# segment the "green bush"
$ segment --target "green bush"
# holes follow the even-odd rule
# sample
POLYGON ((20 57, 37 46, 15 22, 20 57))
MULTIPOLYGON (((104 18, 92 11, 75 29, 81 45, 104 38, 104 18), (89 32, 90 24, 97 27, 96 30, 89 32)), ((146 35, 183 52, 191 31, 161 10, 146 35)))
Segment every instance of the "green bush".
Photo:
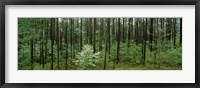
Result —
POLYGON ((96 63, 98 63, 99 62, 101 58, 100 57, 100 52, 93 53, 93 49, 91 45, 84 45, 83 48, 83 50, 76 55, 77 60, 74 61, 77 68, 77 69, 84 70, 90 70, 95 69, 96 65, 96 63))

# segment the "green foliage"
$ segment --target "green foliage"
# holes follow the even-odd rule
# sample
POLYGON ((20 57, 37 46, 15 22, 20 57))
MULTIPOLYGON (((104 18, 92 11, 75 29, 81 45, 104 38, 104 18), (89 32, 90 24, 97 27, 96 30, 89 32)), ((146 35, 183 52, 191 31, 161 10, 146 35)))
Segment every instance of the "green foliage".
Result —
POLYGON ((84 70, 91 69, 95 69, 96 65, 96 63, 100 61, 101 57, 100 59, 100 52, 93 53, 93 49, 91 45, 85 45, 84 44, 83 49, 80 53, 79 51, 76 57, 77 59, 78 60, 74 61, 76 66, 77 66, 77 69, 84 70))
MULTIPOLYGON (((18 69, 23 70, 51 70, 52 60, 52 53, 53 55, 53 70, 74 70, 78 69, 83 70, 104 70, 104 65, 105 55, 106 53, 106 69, 111 70, 147 70, 159 69, 163 70, 174 69, 182 69, 182 47, 180 44, 180 36, 179 24, 176 24, 176 38, 174 36, 173 31, 172 19, 164 18, 165 26, 161 27, 161 19, 154 19, 157 23, 153 23, 153 33, 148 32, 151 28, 150 19, 134 18, 133 22, 129 23, 129 18, 125 18, 125 24, 123 24, 123 21, 120 17, 121 25, 120 31, 121 33, 119 38, 118 35, 119 24, 118 22, 119 18, 112 19, 110 23, 110 33, 108 33, 107 29, 109 25, 107 18, 98 18, 96 28, 94 25, 94 19, 91 20, 87 18, 58 18, 58 23, 54 23, 51 18, 19 18, 18 21, 18 69), (144 34, 143 26, 146 26, 145 22, 147 22, 146 49, 146 57, 145 64, 142 63, 143 57, 142 49, 144 46, 143 42, 144 34), (31 50, 30 46, 31 44, 31 40, 33 40, 33 68, 31 68, 31 50), (44 66, 41 62, 41 46, 43 46, 43 55, 46 55, 44 66), (63 49, 57 49, 58 44, 57 41, 62 41, 61 48, 63 49), (120 41, 119 55, 117 52, 117 41, 120 41), (150 34, 152 34, 152 44, 150 44, 150 34), (51 38, 54 37, 54 43, 52 49, 52 43, 51 38), (92 37, 92 45, 88 45, 88 44, 92 37), (106 43, 111 46, 107 46, 107 51, 105 54, 106 43), (130 45, 128 48, 128 39, 130 37, 130 45), (93 53, 93 45, 95 45, 95 53, 93 53), (150 51, 148 47, 152 45, 152 51, 150 51), (130 36, 128 36, 131 25, 133 26, 130 31, 130 36), (83 47, 82 52, 80 49, 81 43, 83 47), (102 50, 100 51, 98 50, 102 44, 102 50), (116 61, 117 55, 119 58, 119 62, 116 61), (81 28, 80 24, 82 20, 83 24, 81 28), (108 34, 109 34, 111 39, 107 38, 108 34), (176 40, 175 46, 174 43, 174 37, 176 40), (170 40, 166 36, 171 36, 170 40), (169 23, 166 19, 171 20, 169 23), (94 34, 94 27, 96 32, 94 34), (109 43, 108 39, 111 41, 109 43), (60 63, 58 67, 58 62, 60 63), (55 27, 58 26, 58 29, 55 27), (53 53, 50 51, 53 50, 53 53), (82 32, 80 29, 82 28, 82 32), (123 34, 122 29, 124 32, 123 34), (59 62, 58 60, 59 55, 59 62), (157 43, 154 42, 157 41, 157 43)), ((57 19, 56 17, 52 19, 57 19)))
POLYGON ((181 68, 182 64, 182 55, 181 48, 178 48, 174 49, 170 49, 165 52, 161 52, 160 58, 162 62, 162 64, 168 64, 170 66, 180 66, 181 68))
MULTIPOLYGON (((141 61, 142 57, 141 58, 142 55, 142 47, 141 49, 142 45, 143 44, 136 45, 135 43, 131 43, 129 48, 127 44, 128 43, 121 43, 120 46, 120 56, 119 54, 120 58, 120 61, 125 62, 130 62, 138 64, 141 63, 142 59, 141 61)), ((110 50, 112 51, 116 51, 115 48, 114 50, 110 50)), ((114 54, 116 54, 115 52, 114 54)))
POLYGON ((21 46, 21 50, 20 48, 18 53, 21 53, 19 54, 18 55, 18 63, 19 69, 30 69, 30 53, 29 55, 30 50, 25 48, 29 48, 26 46, 21 46))

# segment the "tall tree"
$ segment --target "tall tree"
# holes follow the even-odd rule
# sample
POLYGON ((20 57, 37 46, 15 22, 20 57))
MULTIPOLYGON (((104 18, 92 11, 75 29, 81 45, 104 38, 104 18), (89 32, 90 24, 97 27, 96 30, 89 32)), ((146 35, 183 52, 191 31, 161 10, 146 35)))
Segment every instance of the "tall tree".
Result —
POLYGON ((66 50, 66 54, 65 65, 65 69, 69 68, 68 67, 68 63, 67 65, 68 62, 67 59, 68 61, 68 34, 69 22, 68 24, 69 20, 68 22, 69 19, 66 19, 65 33, 65 40, 66 50))
POLYGON ((71 66, 72 64, 73 52, 73 20, 74 19, 70 18, 70 29, 71 27, 70 34, 70 39, 71 45, 70 43, 71 47, 71 66))
POLYGON ((114 45, 115 41, 115 18, 112 18, 112 42, 114 45))
POLYGON ((143 17, 143 65, 144 63, 145 65, 146 55, 146 33, 147 35, 146 31, 147 33, 147 17, 145 22, 143 17), (145 25, 145 28, 144 26, 145 25), (146 24, 145 24, 145 23, 146 23, 146 24))
POLYGON ((89 24, 89 19, 86 19, 85 26, 86 24, 86 34, 87 32, 86 36, 87 34, 86 43, 89 44, 89 26, 90 22, 89 24))
MULTIPOLYGON (((128 35, 127 47, 127 51, 128 55, 129 56, 129 52, 130 42, 130 37, 131 33, 130 35, 131 25, 131 18, 129 18, 128 21, 129 22, 128 35)), ((128 60, 129 58, 128 56, 128 60)))
POLYGON ((90 26, 89 30, 90 28, 90 32, 88 33, 90 33, 89 38, 89 44, 93 45, 92 44, 92 32, 93 34, 92 29, 92 18, 90 18, 89 22, 90 26))
POLYGON ((182 18, 180 18, 180 43, 179 43, 181 47, 182 45, 182 18))
POLYGON ((104 21, 103 18, 100 18, 100 23, 101 27, 100 25, 101 28, 100 28, 99 41, 99 51, 103 50, 102 49, 102 43, 103 31, 104 27, 103 29, 104 25, 104 21))
POLYGON ((54 59, 53 61, 54 56, 53 58, 54 55, 53 50, 54 41, 55 33, 54 35, 55 31, 54 33, 55 29, 55 18, 51 18, 51 24, 50 31, 51 35, 50 33, 51 41, 51 70, 53 70, 53 65, 54 59))
POLYGON ((48 52, 48 47, 47 49, 48 39, 49 29, 49 25, 50 19, 47 19, 46 23, 46 27, 48 27, 44 29, 46 30, 45 33, 46 36, 45 37, 46 42, 45 40, 45 58, 44 63, 46 64, 47 57, 48 55, 47 56, 48 52))
POLYGON ((44 32, 44 26, 45 28, 44 24, 44 20, 42 20, 42 45, 41 50, 42 54, 41 52, 42 56, 42 65, 43 69, 45 64, 44 63, 44 37, 45 39, 44 32))
POLYGON ((84 18, 79 18, 81 19, 80 22, 81 20, 80 31, 81 29, 80 34, 80 52, 82 49, 82 45, 83 45, 82 41, 83 39, 82 35, 83 27, 83 21, 82 23, 83 19, 84 18))
MULTIPOLYGON (((64 26, 64 21, 61 17, 60 19, 59 26, 59 36, 60 34, 59 39, 60 39, 59 42, 59 46, 60 54, 60 58, 63 54, 63 46, 62 48, 63 44, 64 32, 65 27, 64 26)), ((58 60, 61 61, 63 59, 58 60)))
POLYGON ((157 63, 156 58, 157 60, 157 54, 156 56, 157 52, 157 43, 158 37, 157 39, 158 35, 157 37, 158 31, 158 21, 155 17, 155 22, 157 22, 156 25, 157 27, 154 28, 154 40, 155 44, 154 57, 154 68, 155 68, 157 63))
POLYGON ((94 31, 93 36, 94 36, 93 41, 93 53, 95 53, 96 49, 96 42, 95 44, 96 40, 96 19, 95 17, 93 22, 95 23, 93 23, 94 25, 93 29, 94 27, 93 31, 94 29, 93 33, 94 31))
POLYGON ((118 30, 117 35, 118 33, 117 40, 117 57, 116 58, 117 62, 116 62, 118 65, 119 61, 119 57, 120 45, 120 27, 121 23, 120 22, 121 18, 118 18, 118 30))
POLYGON ((122 42, 125 43, 125 18, 123 18, 122 22, 123 20, 123 24, 122 37, 122 42))
POLYGON ((56 37, 57 49, 57 57, 58 55, 57 60, 57 66, 59 69, 59 56, 60 58, 59 54, 60 56, 59 50, 60 52, 59 47, 60 49, 59 44, 60 40, 59 35, 60 37, 59 30, 59 25, 58 18, 54 19, 56 20, 56 35, 57 39, 56 37))
POLYGON ((134 40, 137 46, 138 44, 138 35, 139 23, 139 18, 134 19, 136 20, 135 23, 136 24, 135 29, 135 36, 134 40))
POLYGON ((108 18, 107 24, 107 28, 106 41, 105 40, 106 46, 105 50, 104 63, 104 71, 106 68, 106 62, 107 54, 108 44, 109 36, 110 24, 110 18, 108 18))
POLYGON ((151 22, 150 27, 149 34, 150 32, 149 37, 150 47, 150 51, 152 51, 152 46, 153 34, 153 18, 150 18, 150 24, 151 22))
POLYGON ((173 32, 174 34, 173 33, 174 37, 173 35, 174 39, 174 48, 176 48, 176 18, 174 18, 174 22, 173 25, 174 23, 174 28, 173 32))

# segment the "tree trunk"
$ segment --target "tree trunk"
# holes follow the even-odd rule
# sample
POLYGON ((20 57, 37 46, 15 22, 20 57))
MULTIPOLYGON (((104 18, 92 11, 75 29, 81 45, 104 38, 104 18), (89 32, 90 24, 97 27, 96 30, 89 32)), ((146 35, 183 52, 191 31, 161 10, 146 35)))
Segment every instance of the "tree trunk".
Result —
POLYGON ((102 23, 104 22, 102 17, 101 19, 100 17, 100 25, 101 25, 99 38, 99 51, 103 50, 102 49, 102 43, 103 31, 104 24, 102 23))
POLYGON ((56 18, 56 24, 57 36, 57 40, 56 38, 57 42, 57 56, 58 54, 57 61, 57 67, 59 70, 59 58, 60 56, 59 47, 60 49, 59 45, 60 39, 59 38, 60 34, 59 33, 59 29, 58 18, 56 18))
POLYGON ((71 28, 70 33, 71 31, 70 36, 71 40, 70 38, 71 44, 71 66, 72 64, 73 52, 73 21, 71 17, 70 21, 71 25, 70 23, 71 28))
POLYGON ((117 40, 117 56, 116 60, 117 60, 116 64, 120 63, 119 62, 119 57, 120 45, 120 26, 121 22, 120 24, 120 18, 118 18, 118 30, 117 35, 118 33, 117 40))
MULTIPOLYGON (((154 57, 154 68, 156 68, 157 62, 156 63, 157 56, 156 58, 157 50, 157 33, 158 31, 157 30, 159 29, 155 28, 154 29, 154 40, 155 44, 154 57)), ((156 21, 156 20, 155 19, 155 21, 156 21)))
POLYGON ((138 44, 138 36, 139 24, 139 18, 136 18, 136 23, 135 36, 135 42, 137 46, 138 44))
POLYGON ((122 37, 122 42, 125 43, 125 18, 123 18, 123 24, 122 37))
POLYGON ((176 18, 174 18, 174 33, 173 31, 174 35, 173 33, 174 37, 173 35, 174 39, 174 48, 176 48, 176 18))
POLYGON ((108 42, 107 40, 108 44, 108 50, 109 60, 111 58, 110 55, 111 52, 110 51, 111 44, 110 41, 110 18, 108 18, 107 28, 108 34, 108 40, 107 38, 108 42))
POLYGON ((93 31, 94 29, 93 33, 94 31, 93 36, 94 36, 93 41, 93 53, 95 53, 96 49, 96 42, 95 44, 96 40, 96 18, 94 18, 94 27, 93 31))
POLYGON ((107 54, 108 44, 109 40, 109 36, 110 24, 110 18, 108 18, 107 27, 106 42, 105 40, 106 46, 105 50, 104 63, 104 71, 106 68, 106 60, 107 56, 106 58, 107 54))
POLYGON ((44 46, 43 48, 44 42, 44 37, 45 39, 44 32, 44 21, 42 21, 42 26, 43 24, 42 29, 42 51, 41 49, 42 55, 42 66, 44 69, 44 46))
POLYGON ((89 42, 90 45, 92 45, 92 19, 91 17, 89 21, 90 25, 90 29, 89 27, 90 31, 89 42))
POLYGON ((81 18, 81 23, 80 30, 81 28, 80 35, 80 52, 82 49, 82 44, 83 46, 82 41, 82 36, 83 24, 82 19, 84 18, 81 18))
POLYGON ((150 47, 150 51, 152 51, 152 46, 153 34, 153 18, 150 18, 151 23, 150 21, 151 25, 150 23, 150 32, 149 37, 150 47))
POLYGON ((146 55, 146 39, 147 25, 147 17, 146 20, 146 26, 144 20, 144 19, 143 17, 143 46, 144 44, 143 49, 143 65, 145 65, 146 55), (145 26, 144 28, 144 24, 145 26))
POLYGON ((51 70, 53 70, 53 64, 54 60, 52 59, 54 58, 53 55, 54 57, 53 52, 54 38, 55 34, 54 35, 55 31, 54 33, 55 29, 55 18, 51 18, 51 29, 50 27, 51 35, 51 70))
POLYGON ((180 43, 179 43, 181 47, 182 45, 182 18, 180 18, 180 43))
POLYGON ((129 59, 129 54, 130 42, 130 36, 131 24, 131 18, 128 19, 129 22, 128 35, 127 48, 127 52, 128 56, 127 59, 129 59))
POLYGON ((65 64, 65 68, 68 69, 68 63, 67 65, 68 61, 67 62, 68 58, 68 31, 69 25, 68 20, 69 20, 68 18, 66 24, 67 22, 66 26, 67 25, 65 29, 65 38, 66 50, 66 57, 65 61, 66 59, 65 64))
POLYGON ((49 26, 49 18, 47 21, 47 28, 45 33, 46 37, 45 46, 45 58, 44 63, 46 64, 47 57, 48 51, 47 45, 48 43, 48 38, 49 26))

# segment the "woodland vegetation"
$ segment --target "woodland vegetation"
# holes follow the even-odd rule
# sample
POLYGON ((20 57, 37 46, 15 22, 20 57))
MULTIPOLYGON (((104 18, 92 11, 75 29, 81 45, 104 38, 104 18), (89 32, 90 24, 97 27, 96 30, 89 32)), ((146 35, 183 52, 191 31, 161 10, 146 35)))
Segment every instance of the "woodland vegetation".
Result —
POLYGON ((21 70, 181 70, 182 68, 182 18, 18 18, 18 69, 21 70))

